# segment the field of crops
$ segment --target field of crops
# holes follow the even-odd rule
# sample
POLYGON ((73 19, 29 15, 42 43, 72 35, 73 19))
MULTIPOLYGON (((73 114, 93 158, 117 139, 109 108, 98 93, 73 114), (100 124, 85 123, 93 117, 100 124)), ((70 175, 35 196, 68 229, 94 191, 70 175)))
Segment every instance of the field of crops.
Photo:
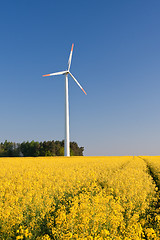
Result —
POLYGON ((0 158, 0 239, 6 240, 13 239, 17 240, 22 239, 26 240, 31 239, 35 240, 54 239, 113 239, 117 240, 160 239, 160 206, 159 201, 160 179, 160 157, 73 157, 69 158, 61 157, 17 158, 0 158))

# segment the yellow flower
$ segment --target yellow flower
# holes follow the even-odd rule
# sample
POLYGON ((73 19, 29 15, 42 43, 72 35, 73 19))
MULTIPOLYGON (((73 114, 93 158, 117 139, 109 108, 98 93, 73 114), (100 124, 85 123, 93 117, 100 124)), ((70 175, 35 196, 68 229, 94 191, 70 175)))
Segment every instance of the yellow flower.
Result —
POLYGON ((142 158, 126 156, 127 157, 73 157, 66 159, 62 157, 17 158, 1 158, 0 165, 0 189, 1 193, 0 200, 1 237, 11 239, 33 239, 33 235, 36 240, 49 240, 53 238, 65 240, 70 239, 103 239, 128 240, 133 239, 138 240, 143 239, 143 232, 150 239, 156 239, 156 234, 160 226, 160 222, 159 211, 153 220, 156 224, 152 226, 152 220, 154 208, 151 210, 151 203, 156 203, 158 194, 156 185, 153 180, 148 171, 149 166, 150 167, 160 183, 160 157, 145 157, 145 161, 142 158), (146 226, 150 226, 150 228, 145 229, 146 226), (51 238, 47 233, 46 232, 51 234, 51 238))

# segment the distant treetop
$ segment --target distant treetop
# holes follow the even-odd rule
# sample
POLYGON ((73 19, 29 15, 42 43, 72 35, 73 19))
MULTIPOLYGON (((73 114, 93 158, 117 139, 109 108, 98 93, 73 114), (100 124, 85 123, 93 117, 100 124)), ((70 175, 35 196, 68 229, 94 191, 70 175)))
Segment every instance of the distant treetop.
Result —
MULTIPOLYGON (((39 141, 23 142, 21 143, 9 142, 6 140, 3 144, 1 141, 0 146, 0 157, 29 157, 48 156, 63 156, 64 154, 64 140, 60 141, 53 141, 55 140, 50 141, 38 142, 39 141)), ((71 156, 83 156, 84 147, 79 147, 77 143, 75 142, 70 142, 70 148, 71 156)))

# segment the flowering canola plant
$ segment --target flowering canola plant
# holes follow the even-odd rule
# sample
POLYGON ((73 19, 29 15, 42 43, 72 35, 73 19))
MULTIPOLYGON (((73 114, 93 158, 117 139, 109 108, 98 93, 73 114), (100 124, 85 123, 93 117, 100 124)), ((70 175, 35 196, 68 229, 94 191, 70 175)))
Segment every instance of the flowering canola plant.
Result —
MULTIPOLYGON (((6 240, 13 239, 37 240, 64 239, 113 239, 117 240, 160 239, 158 224, 154 227, 149 219, 153 214, 153 209, 158 200, 157 189, 156 183, 149 172, 147 163, 144 159, 136 157, 127 156, 125 157, 49 157, 27 158, 0 158, 0 165, 0 239, 6 240)), ((160 217, 156 215, 156 222, 160 221, 160 217)), ((160 168, 158 161, 157 164, 160 168)))

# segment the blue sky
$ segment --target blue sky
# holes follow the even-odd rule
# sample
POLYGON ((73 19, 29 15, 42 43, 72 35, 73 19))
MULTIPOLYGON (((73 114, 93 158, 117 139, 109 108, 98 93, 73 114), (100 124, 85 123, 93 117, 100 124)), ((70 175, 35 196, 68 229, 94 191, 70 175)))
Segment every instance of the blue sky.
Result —
POLYGON ((8 0, 0 3, 0 28, 1 32, 0 43, 0 70, 1 92, 0 96, 1 108, 0 126, 1 130, 0 139, 1 143, 6 140, 18 142, 36 140, 40 141, 49 140, 64 140, 64 80, 63 76, 43 78, 41 75, 66 69, 71 46, 74 43, 71 71, 89 95, 85 96, 83 93, 71 78, 69 79, 70 121, 70 138, 85 148, 84 155, 160 155, 160 66, 160 1, 140 0, 130 1, 126 0, 78 1, 54 1, 8 0))

